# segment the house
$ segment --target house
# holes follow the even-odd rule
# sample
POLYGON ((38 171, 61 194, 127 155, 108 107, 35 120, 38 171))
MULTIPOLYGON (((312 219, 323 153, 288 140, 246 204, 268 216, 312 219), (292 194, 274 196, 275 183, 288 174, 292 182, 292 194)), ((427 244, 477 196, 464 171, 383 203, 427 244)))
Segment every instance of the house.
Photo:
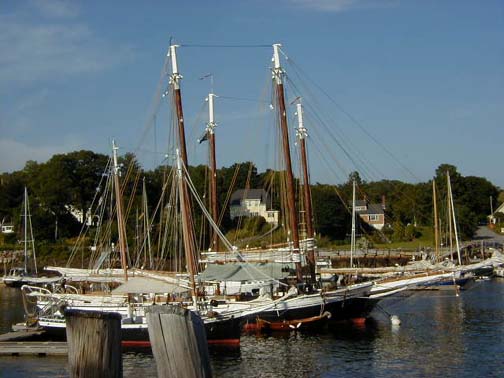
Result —
POLYGON ((279 210, 271 210, 271 204, 270 197, 264 189, 238 189, 232 195, 230 201, 230 215, 231 219, 239 217, 246 217, 261 216, 269 223, 277 225, 279 220, 279 210))
POLYGON ((356 212, 362 220, 374 228, 378 230, 382 230, 385 225, 385 204, 384 200, 381 204, 372 204, 365 200, 357 200, 355 204, 355 210, 356 212))
POLYGON ((501 214, 504 214, 504 203, 502 203, 493 213, 488 216, 489 223, 490 225, 494 225, 504 220, 501 214))
POLYGON ((1 232, 4 234, 10 234, 14 233, 14 226, 12 225, 2 224, 1 227, 1 232))

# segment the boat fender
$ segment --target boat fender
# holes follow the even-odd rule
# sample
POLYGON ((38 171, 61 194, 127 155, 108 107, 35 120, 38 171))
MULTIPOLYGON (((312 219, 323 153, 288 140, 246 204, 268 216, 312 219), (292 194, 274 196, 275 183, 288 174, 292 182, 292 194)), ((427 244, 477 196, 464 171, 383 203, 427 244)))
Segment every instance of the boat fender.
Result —
POLYGON ((399 326, 401 323, 401 322, 400 318, 396 315, 392 315, 390 318, 391 324, 395 326, 399 326))

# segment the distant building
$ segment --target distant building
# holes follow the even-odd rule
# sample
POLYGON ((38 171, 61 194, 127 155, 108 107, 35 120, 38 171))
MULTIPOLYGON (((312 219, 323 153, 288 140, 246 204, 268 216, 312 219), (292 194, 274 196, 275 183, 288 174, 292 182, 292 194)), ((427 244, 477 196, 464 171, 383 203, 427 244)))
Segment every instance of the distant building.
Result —
POLYGON ((271 209, 270 197, 264 189, 240 189, 233 193, 230 200, 230 215, 231 219, 239 217, 246 217, 261 216, 265 219, 267 223, 271 223, 277 225, 279 220, 279 211, 271 209))
MULTIPOLYGON (((81 223, 84 223, 84 213, 82 210, 75 207, 71 205, 65 205, 65 207, 76 220, 81 223)), ((86 218, 86 225, 88 226, 92 226, 97 222, 93 222, 93 218, 90 212, 88 212, 86 218)))
POLYGON ((4 234, 10 234, 14 233, 14 227, 13 225, 3 224, 1 226, 1 232, 4 234))
POLYGON ((498 223, 503 220, 501 215, 500 217, 499 214, 504 214, 504 203, 502 203, 493 213, 488 216, 489 223, 490 225, 494 225, 498 223))
POLYGON ((378 230, 382 230, 385 225, 385 200, 380 204, 372 204, 365 200, 357 200, 355 206, 355 210, 356 212, 362 220, 374 228, 378 230))

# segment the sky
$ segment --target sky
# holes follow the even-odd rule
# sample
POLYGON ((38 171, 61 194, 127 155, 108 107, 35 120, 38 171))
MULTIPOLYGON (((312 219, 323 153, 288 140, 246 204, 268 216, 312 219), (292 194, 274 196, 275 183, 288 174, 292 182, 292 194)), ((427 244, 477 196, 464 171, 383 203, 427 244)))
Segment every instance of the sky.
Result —
MULTIPOLYGON (((270 107, 272 43, 282 43, 282 63, 289 79, 287 98, 289 103, 300 95, 305 106, 312 182, 337 183, 345 181, 351 171, 358 170, 366 180, 395 179, 413 182, 430 180, 440 163, 454 164, 463 175, 482 176, 504 188, 501 152, 502 148, 504 111, 504 2, 500 0, 473 1, 469 0, 365 0, 133 1, 1 0, 0 5, 0 173, 22 169, 27 160, 45 161, 55 154, 84 149, 109 154, 112 137, 119 143, 121 153, 134 152, 147 170, 163 162, 169 151, 170 103, 160 95, 168 86, 163 67, 170 41, 182 45, 178 49, 190 165, 207 162, 207 145, 196 143, 207 122, 205 98, 211 89, 216 93, 217 157, 219 167, 239 161, 254 161, 260 170, 278 166, 274 114, 270 107), (199 79, 211 72, 213 79, 199 79)), ((288 105, 289 128, 294 139, 295 105, 288 105)))

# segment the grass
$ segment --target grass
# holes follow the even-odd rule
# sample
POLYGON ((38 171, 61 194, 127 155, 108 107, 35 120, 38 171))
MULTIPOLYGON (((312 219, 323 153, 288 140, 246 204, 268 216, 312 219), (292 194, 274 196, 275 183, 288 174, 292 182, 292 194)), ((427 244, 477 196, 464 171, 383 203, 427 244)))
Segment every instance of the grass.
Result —
MULTIPOLYGON (((371 248, 382 249, 395 249, 416 250, 422 248, 434 248, 434 233, 431 227, 426 227, 418 226, 417 229, 421 235, 417 238, 411 241, 401 241, 389 243, 373 243, 371 248)), ((350 250, 350 244, 338 245, 334 244, 330 246, 336 250, 350 250)))

